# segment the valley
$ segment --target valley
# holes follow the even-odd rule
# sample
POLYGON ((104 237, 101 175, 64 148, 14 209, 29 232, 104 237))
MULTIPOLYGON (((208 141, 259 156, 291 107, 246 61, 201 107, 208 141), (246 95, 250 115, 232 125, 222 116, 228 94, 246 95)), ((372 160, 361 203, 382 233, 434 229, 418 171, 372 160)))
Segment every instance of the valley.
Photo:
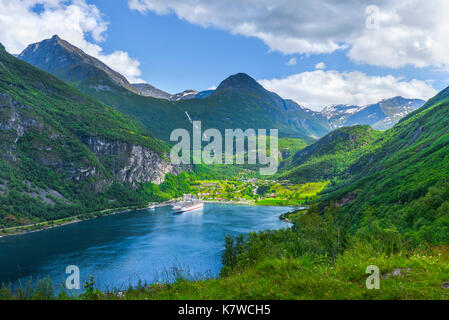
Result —
MULTIPOLYGON (((71 250, 60 248, 59 265, 64 265, 71 254, 89 255, 89 247, 118 242, 110 249, 118 254, 109 258, 125 259, 127 252, 139 261, 139 251, 132 246, 145 246, 143 239, 159 239, 148 253, 157 252, 164 257, 159 263, 170 263, 172 256, 161 244, 177 232, 184 234, 179 241, 187 247, 189 236, 196 237, 195 248, 183 247, 183 258, 197 267, 196 276, 182 272, 161 282, 156 277, 121 291, 108 291, 106 286, 73 295, 49 290, 46 294, 53 299, 416 299, 443 299, 448 297, 449 191, 449 100, 446 88, 427 102, 398 96, 363 106, 336 104, 317 112, 268 90, 246 73, 231 74, 214 89, 199 92, 191 88, 178 94, 170 94, 148 84, 132 84, 121 74, 58 36, 28 46, 17 58, 0 46, 0 235, 8 256, 13 257, 15 243, 25 246, 17 237, 5 237, 24 233, 23 237, 40 239, 46 244, 53 234, 63 239, 62 230, 71 230, 88 238, 86 248, 66 240, 71 250), (170 135, 174 129, 185 129, 190 132, 195 121, 201 121, 203 129, 216 129, 222 134, 227 129, 275 128, 279 130, 279 172, 265 178, 258 173, 259 165, 174 164, 169 157, 172 146, 170 135), (153 214, 144 209, 151 203, 165 203, 181 198, 186 193, 206 201, 207 212, 175 217, 167 207, 153 214), (378 265, 382 272, 383 291, 367 291, 364 284, 366 263, 378 265), (197 250, 209 254, 199 267, 195 259, 197 250), (108 228, 99 241, 92 235, 104 226, 108 228), (169 225, 171 232, 165 232, 161 225, 169 225), (134 236, 130 226, 140 231, 134 236), (208 272, 206 265, 213 270, 213 278, 208 272)), ((30 261, 28 275, 49 275, 54 280, 61 270, 42 270, 30 261)), ((21 293, 4 285, 0 291, 0 298, 19 298, 21 293)), ((127 277, 125 273, 110 273, 105 279, 115 285, 127 277)), ((148 265, 142 264, 125 272, 143 272, 148 265)), ((235 156, 248 157, 250 136, 243 153, 235 156)), ((86 287, 92 288, 96 282, 85 276, 86 287)), ((86 269, 100 275, 100 270, 86 264, 86 269)), ((14 272, 5 267, 6 280, 14 272)), ((162 269, 153 266, 151 270, 158 274, 162 269)), ((48 259, 54 254, 48 249, 48 259)))
POLYGON ((329 182, 315 182, 298 185, 292 183, 287 180, 283 181, 252 179, 243 179, 236 180, 205 180, 195 181, 192 186, 193 192, 197 197, 206 201, 228 203, 243 203, 257 205, 286 206, 299 206, 307 204, 315 200, 317 195, 327 186, 329 182))

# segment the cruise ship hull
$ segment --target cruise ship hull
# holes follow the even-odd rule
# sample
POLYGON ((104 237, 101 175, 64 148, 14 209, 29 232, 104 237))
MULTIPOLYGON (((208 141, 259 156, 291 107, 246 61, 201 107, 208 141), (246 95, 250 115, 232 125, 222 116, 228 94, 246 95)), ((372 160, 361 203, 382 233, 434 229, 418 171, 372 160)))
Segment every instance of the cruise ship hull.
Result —
POLYGON ((192 206, 187 206, 180 208, 176 208, 174 209, 176 214, 181 213, 183 213, 191 211, 200 209, 204 207, 204 203, 199 203, 201 204, 190 205, 192 206))

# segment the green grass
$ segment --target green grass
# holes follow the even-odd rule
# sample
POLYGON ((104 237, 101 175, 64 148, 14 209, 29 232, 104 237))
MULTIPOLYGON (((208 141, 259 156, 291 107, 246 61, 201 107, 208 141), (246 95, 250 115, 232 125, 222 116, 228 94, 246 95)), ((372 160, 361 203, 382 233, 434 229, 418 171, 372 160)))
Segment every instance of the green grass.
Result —
POLYGON ((414 254, 401 252, 388 256, 378 252, 373 248, 367 248, 363 246, 355 246, 336 259, 335 263, 326 262, 325 258, 315 258, 307 256, 294 259, 284 258, 276 259, 268 258, 241 272, 215 280, 195 281, 196 282, 180 281, 174 284, 154 285, 147 288, 139 288, 132 290, 125 295, 124 299, 152 299, 183 300, 198 299, 202 300, 215 299, 224 299, 228 300, 241 299, 270 299, 283 300, 340 299, 347 300, 360 299, 364 300, 379 299, 440 299, 445 300, 449 298, 449 290, 442 288, 442 284, 449 280, 449 263, 448 248, 444 247, 418 251, 414 254), (399 268, 405 270, 401 276, 391 276, 387 279, 380 279, 380 290, 367 290, 366 285, 366 280, 369 275, 365 273, 367 265, 375 265, 379 267, 382 274, 385 275, 399 268))

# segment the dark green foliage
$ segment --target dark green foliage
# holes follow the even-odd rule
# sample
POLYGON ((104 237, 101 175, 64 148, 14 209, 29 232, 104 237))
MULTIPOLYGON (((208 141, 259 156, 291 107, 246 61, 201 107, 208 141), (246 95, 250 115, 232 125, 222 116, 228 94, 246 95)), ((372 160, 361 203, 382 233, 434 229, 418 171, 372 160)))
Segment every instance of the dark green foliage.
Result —
POLYGON ((346 246, 348 241, 347 232, 348 226, 347 219, 339 215, 338 210, 335 206, 329 206, 325 211, 324 215, 320 214, 316 206, 312 205, 310 209, 306 211, 300 212, 293 218, 294 226, 288 229, 272 231, 265 231, 257 233, 252 233, 245 239, 241 237, 234 238, 228 236, 225 240, 225 252, 223 253, 222 260, 224 267, 221 272, 223 276, 235 271, 241 271, 267 258, 274 259, 288 258, 293 259, 306 255, 321 256, 325 256, 332 260, 336 258, 338 254, 342 252, 346 246))
POLYGON ((347 170, 353 162, 369 151, 370 143, 374 141, 381 136, 381 133, 374 130, 368 126, 343 127, 330 133, 315 143, 299 151, 294 155, 290 165, 279 177, 285 180, 285 178, 297 183, 302 183, 327 180, 346 177, 348 175, 347 170))
POLYGON ((449 194, 449 130, 449 100, 439 100, 434 106, 427 105, 389 130, 383 133, 380 138, 372 142, 365 148, 366 152, 349 166, 347 179, 339 182, 329 189, 322 199, 323 205, 330 200, 336 201, 342 208, 342 212, 350 217, 352 222, 352 229, 356 230, 364 220, 364 213, 368 212, 375 217, 383 228, 389 228, 393 226, 415 244, 426 242, 434 244, 447 243, 449 239, 447 235, 448 231, 449 212, 448 208, 449 194))
POLYGON ((260 187, 257 190, 257 194, 260 195, 264 195, 268 193, 270 191, 271 187, 272 186, 266 185, 264 185, 260 187))
POLYGON ((244 234, 234 238, 228 234, 225 238, 225 250, 222 256, 222 260, 223 268, 221 271, 222 274, 226 274, 227 271, 230 270, 236 266, 240 255, 243 251, 243 244, 245 240, 244 234))
POLYGON ((290 114, 282 114, 281 109, 274 107, 271 101, 267 101, 264 97, 233 93, 232 95, 218 94, 202 99, 183 100, 174 102, 148 97, 139 96, 130 92, 123 88, 111 85, 113 91, 98 91, 90 89, 92 85, 91 81, 79 87, 82 91, 113 107, 143 124, 147 128, 159 138, 168 142, 173 129, 182 128, 192 131, 192 125, 186 115, 186 110, 193 120, 202 120, 202 131, 212 128, 219 129, 222 133, 226 129, 256 129, 260 128, 273 129, 279 128, 281 137, 289 137, 300 138, 307 142, 315 141, 310 137, 312 133, 300 127, 288 123, 288 117, 297 117, 310 124, 313 134, 322 135, 328 132, 327 124, 324 120, 319 123, 312 123, 317 121, 306 112, 300 110, 294 111, 290 114))
POLYGON ((104 141, 143 146, 156 152, 163 156, 169 149, 167 145, 150 136, 145 129, 114 109, 92 99, 52 76, 10 55, 4 50, 0 48, 0 122, 5 125, 0 132, 0 227, 7 227, 64 218, 110 208, 144 205, 150 201, 151 192, 135 192, 129 186, 112 184, 109 188, 107 181, 114 181, 114 163, 120 160, 107 155, 101 158, 88 147, 86 140, 91 137, 104 141), (94 175, 83 176, 80 171, 86 168, 96 171, 94 175), (40 193, 47 195, 42 196, 48 203, 44 203, 35 196, 40 193), (98 187, 105 182, 107 187, 98 187), (54 196, 54 191, 58 192, 60 196, 54 196))
POLYGON ((89 280, 86 281, 84 285, 84 292, 80 295, 80 299, 89 300, 99 300, 102 296, 103 298, 103 293, 98 289, 97 289, 95 285, 95 281, 93 276, 90 276, 89 280))

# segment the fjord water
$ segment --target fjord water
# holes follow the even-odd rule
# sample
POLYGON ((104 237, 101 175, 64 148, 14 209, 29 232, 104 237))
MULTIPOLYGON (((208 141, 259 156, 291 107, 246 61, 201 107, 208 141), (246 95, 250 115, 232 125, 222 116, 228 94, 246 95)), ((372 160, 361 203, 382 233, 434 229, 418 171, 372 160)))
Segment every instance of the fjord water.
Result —
POLYGON ((289 227, 287 223, 280 221, 279 216, 292 208, 284 207, 249 206, 218 204, 206 204, 204 209, 175 216, 169 206, 148 210, 133 211, 99 218, 44 231, 6 238, 0 238, 0 283, 11 283, 15 288, 20 282, 24 285, 30 278, 34 280, 48 278, 52 279, 54 286, 61 288, 67 276, 65 272, 68 265, 76 265, 80 268, 81 285, 93 275, 97 284, 101 289, 125 288, 130 284, 136 284, 139 279, 149 282, 172 280, 173 267, 184 270, 194 276, 217 276, 221 267, 221 255, 224 249, 224 239, 227 234, 236 235, 268 229, 277 229, 289 227))

